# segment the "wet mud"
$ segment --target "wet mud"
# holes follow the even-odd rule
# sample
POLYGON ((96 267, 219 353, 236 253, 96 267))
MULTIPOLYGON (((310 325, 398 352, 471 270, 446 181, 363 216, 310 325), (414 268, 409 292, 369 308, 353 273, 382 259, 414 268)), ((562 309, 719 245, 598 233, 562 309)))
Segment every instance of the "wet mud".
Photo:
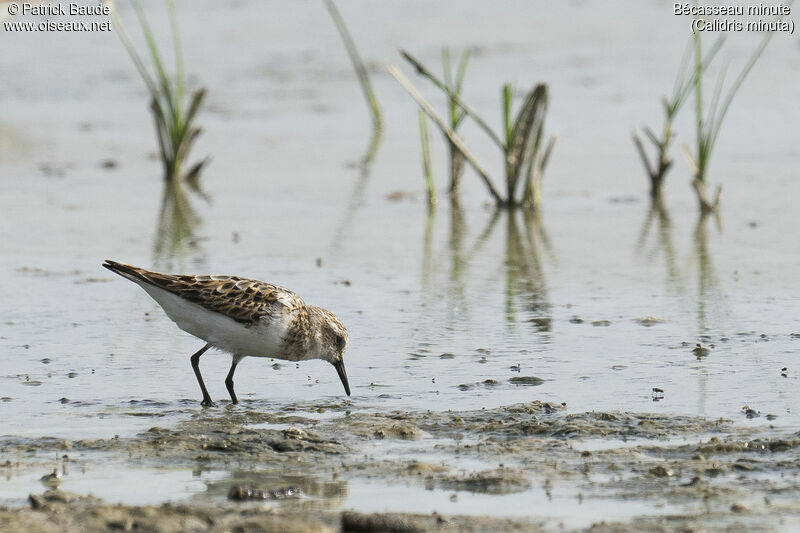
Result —
POLYGON ((768 426, 745 428, 729 420, 619 412, 566 413, 565 406, 538 401, 493 409, 441 412, 347 412, 348 403, 327 407, 337 416, 323 421, 287 410, 267 414, 247 405, 199 411, 172 429, 155 426, 133 437, 90 440, 6 438, 2 443, 2 474, 41 470, 44 493, 31 493, 27 505, 0 510, 0 530, 79 531, 133 530, 141 531, 530 531, 554 529, 546 520, 548 509, 530 509, 529 516, 543 517, 542 522, 489 517, 402 513, 356 513, 342 507, 350 482, 366 479, 389 487, 400 484, 452 492, 452 501, 464 494, 507 495, 564 491, 575 494, 576 501, 640 502, 653 510, 615 522, 595 521, 582 527, 589 531, 775 530, 800 521, 800 433, 779 434, 768 426), (90 470, 102 464, 144 465, 154 470, 184 467, 199 471, 225 470, 231 476, 207 483, 206 491, 182 502, 151 506, 119 505, 105 502, 102 483, 89 497, 59 490, 60 468, 90 470))

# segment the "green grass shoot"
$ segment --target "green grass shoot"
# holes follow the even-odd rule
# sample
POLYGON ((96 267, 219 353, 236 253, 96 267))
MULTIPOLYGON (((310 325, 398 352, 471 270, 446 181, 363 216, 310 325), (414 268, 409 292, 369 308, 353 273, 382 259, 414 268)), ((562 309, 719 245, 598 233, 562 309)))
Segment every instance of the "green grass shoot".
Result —
POLYGON ((722 69, 718 77, 716 86, 706 107, 703 97, 703 79, 707 64, 707 60, 703 58, 700 32, 694 32, 694 72, 693 81, 695 101, 695 115, 696 137, 695 152, 690 154, 687 149, 687 155, 694 172, 693 186, 697 195, 699 206, 702 213, 717 212, 721 193, 721 186, 718 186, 712 199, 707 192, 707 174, 712 153, 716 145, 724 119, 736 94, 764 51, 774 32, 767 32, 759 45, 750 56, 744 66, 723 97, 726 69, 722 69))
MULTIPOLYGON (((453 73, 449 49, 443 47, 442 54, 442 62, 445 86, 448 90, 448 118, 451 129, 456 133, 466 115, 465 111, 457 104, 460 99, 467 66, 470 55, 469 50, 463 51, 455 71, 453 73)), ((464 157, 450 141, 446 139, 449 157, 450 183, 449 189, 451 200, 457 202, 459 194, 461 176, 464 168, 464 157)))
POLYGON ((489 176, 452 127, 439 117, 419 92, 396 67, 390 67, 390 71, 411 95, 420 107, 437 125, 453 146, 478 173, 498 205, 506 207, 524 206, 534 210, 540 205, 542 179, 555 143, 555 136, 544 142, 545 119, 549 101, 547 86, 539 83, 527 94, 517 112, 513 112, 513 90, 509 84, 504 85, 502 91, 503 131, 498 135, 482 118, 463 102, 459 92, 454 91, 452 82, 442 81, 406 51, 400 51, 404 58, 416 69, 417 73, 428 79, 448 97, 449 103, 459 109, 461 118, 468 116, 480 127, 499 148, 504 156, 506 184, 505 198, 501 195, 493 185, 489 176))
POLYGON ((428 205, 429 209, 435 208, 436 202, 436 194, 434 178, 432 167, 430 145, 430 141, 427 124, 427 118, 425 114, 422 110, 418 110, 418 114, 423 170, 426 188, 428 205))
MULTIPOLYGON (((664 114, 664 121, 659 138, 649 127, 642 128, 644 135, 653 145, 655 149, 654 162, 651 164, 643 143, 638 133, 633 132, 633 140, 650 180, 650 191, 651 199, 656 203, 660 202, 663 196, 663 190, 664 180, 673 162, 669 155, 669 151, 675 135, 673 127, 675 118, 687 100, 694 87, 695 66, 691 60, 693 47, 691 39, 687 44, 680 65, 671 96, 662 98, 662 107, 664 114)), ((702 60, 702 69, 706 70, 723 43, 723 38, 719 38, 702 60)))
POLYGON ((137 52, 126 32, 116 9, 111 10, 118 35, 147 87, 151 98, 151 108, 154 118, 161 159, 166 180, 185 180, 195 183, 204 165, 208 162, 207 158, 193 165, 187 172, 182 173, 191 148, 201 131, 194 123, 205 96, 205 89, 195 90, 187 99, 184 73, 182 51, 174 4, 172 0, 167 0, 167 4, 173 41, 175 65, 175 74, 172 78, 167 73, 152 30, 149 25, 139 1, 131 0, 148 47, 154 75, 150 72, 143 59, 137 52))
POLYGON ((377 97, 372 85, 366 68, 359 54, 355 43, 350 34, 343 18, 332 0, 323 0, 342 39, 349 56, 370 111, 373 123, 373 131, 369 146, 362 162, 366 167, 374 157, 379 146, 383 127, 382 111, 377 97))
POLYGON ((453 144, 458 151, 463 155, 466 162, 473 168, 485 185, 489 193, 498 205, 504 205, 504 201, 500 194, 494 186, 488 173, 469 149, 463 139, 462 140, 436 112, 431 105, 401 71, 395 65, 389 65, 388 70, 415 101, 419 107, 436 125, 440 130, 453 144))

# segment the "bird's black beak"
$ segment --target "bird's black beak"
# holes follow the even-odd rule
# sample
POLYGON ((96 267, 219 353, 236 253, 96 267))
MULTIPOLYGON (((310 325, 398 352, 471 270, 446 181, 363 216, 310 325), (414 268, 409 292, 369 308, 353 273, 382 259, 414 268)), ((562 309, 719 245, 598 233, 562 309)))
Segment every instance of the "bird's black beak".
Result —
POLYGON ((346 372, 343 360, 333 363, 333 367, 334 366, 337 372, 344 387, 346 393, 349 397, 351 393, 346 372))

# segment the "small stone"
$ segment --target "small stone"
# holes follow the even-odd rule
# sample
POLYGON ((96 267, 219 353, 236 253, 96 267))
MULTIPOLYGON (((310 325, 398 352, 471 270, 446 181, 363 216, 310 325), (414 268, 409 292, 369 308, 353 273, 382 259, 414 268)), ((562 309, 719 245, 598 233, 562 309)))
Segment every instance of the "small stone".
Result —
POLYGON ((48 486, 58 486, 61 481, 61 476, 56 468, 49 474, 45 475, 40 478, 40 481, 44 484, 48 486))
POLYGON ((638 324, 645 327, 651 327, 657 324, 666 322, 664 321, 666 320, 652 316, 645 316, 647 317, 642 317, 635 319, 638 324))
POLYGON ((753 409, 746 405, 742 407, 742 413, 749 419, 760 417, 761 413, 760 412, 753 409))
POLYGON ((649 472, 652 475, 659 477, 670 477, 674 475, 674 471, 662 465, 658 465, 650 469, 649 472))
POLYGON ((534 386, 538 386, 543 384, 545 380, 541 378, 534 376, 517 376, 509 379, 509 382, 516 385, 534 386))
POLYGON ((703 346, 699 343, 696 343, 695 347, 692 351, 692 352, 698 359, 702 357, 706 356, 710 353, 710 349, 707 348, 703 346))
POLYGON ((283 434, 285 438, 291 438, 304 439, 308 436, 306 432, 296 427, 292 426, 284 430, 283 434))

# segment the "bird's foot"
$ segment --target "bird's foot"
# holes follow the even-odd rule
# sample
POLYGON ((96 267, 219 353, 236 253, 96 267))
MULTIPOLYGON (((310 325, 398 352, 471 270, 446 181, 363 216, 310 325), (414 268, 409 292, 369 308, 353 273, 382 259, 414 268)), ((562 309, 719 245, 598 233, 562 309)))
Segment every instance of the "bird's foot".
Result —
POLYGON ((205 398, 207 399, 202 400, 201 405, 201 406, 205 408, 214 407, 217 405, 209 398, 205 398))

